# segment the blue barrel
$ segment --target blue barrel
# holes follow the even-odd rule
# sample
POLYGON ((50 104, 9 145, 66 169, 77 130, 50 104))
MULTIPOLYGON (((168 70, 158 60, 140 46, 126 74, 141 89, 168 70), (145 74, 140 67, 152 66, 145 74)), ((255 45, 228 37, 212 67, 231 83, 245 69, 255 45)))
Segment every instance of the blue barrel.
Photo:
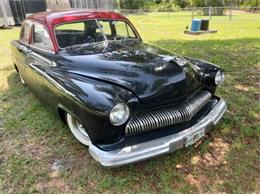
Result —
POLYGON ((192 20, 191 31, 199 31, 201 27, 201 19, 194 19, 192 20))

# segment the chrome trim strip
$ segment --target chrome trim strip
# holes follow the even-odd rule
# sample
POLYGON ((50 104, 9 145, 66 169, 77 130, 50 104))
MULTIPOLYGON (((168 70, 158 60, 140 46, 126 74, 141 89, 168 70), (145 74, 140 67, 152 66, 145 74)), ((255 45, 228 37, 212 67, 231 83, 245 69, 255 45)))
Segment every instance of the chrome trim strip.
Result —
POLYGON ((51 54, 55 54, 55 52, 51 51, 41 48, 35 46, 31 44, 30 47, 34 49, 38 50, 51 54))
POLYGON ((36 59, 39 59, 47 63, 48 64, 50 65, 48 66, 53 66, 53 65, 52 61, 34 52, 31 52, 31 56, 36 59))
POLYGON ((30 62, 29 66, 35 70, 49 81, 55 86, 59 89, 61 90, 68 95, 69 95, 73 97, 77 97, 76 96, 67 90, 61 85, 52 78, 45 72, 41 70, 32 64, 30 62))
POLYGON ((125 128, 125 135, 128 136, 134 135, 140 133, 150 131, 152 130, 161 128, 175 124, 180 123, 187 121, 188 121, 198 113, 201 109, 203 107, 211 100, 211 93, 207 91, 201 91, 196 94, 196 96, 191 99, 190 99, 183 103, 174 107, 162 108, 164 109, 138 114, 132 117, 128 122, 125 128))
POLYGON ((207 132, 210 130, 210 127, 214 126, 224 114, 227 108, 225 101, 221 99, 216 105, 203 119, 193 126, 178 133, 167 136, 138 144, 129 146, 119 149, 112 151, 104 151, 93 145, 89 145, 89 151, 93 158, 97 161, 102 165, 106 167, 114 167, 132 163, 151 158, 160 155, 172 152, 178 149, 185 147, 185 143, 187 139, 187 137, 203 129, 207 132))

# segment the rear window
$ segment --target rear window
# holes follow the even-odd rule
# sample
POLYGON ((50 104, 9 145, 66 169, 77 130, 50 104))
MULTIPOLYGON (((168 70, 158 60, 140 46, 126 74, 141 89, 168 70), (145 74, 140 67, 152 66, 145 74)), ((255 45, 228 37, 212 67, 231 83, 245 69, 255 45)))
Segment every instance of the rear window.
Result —
POLYGON ((84 32, 85 30, 85 26, 84 22, 78 22, 76 23, 70 23, 61 25, 56 28, 56 32, 58 33, 73 32, 84 32))
POLYGON ((30 30, 30 26, 28 22, 24 22, 26 23, 23 23, 20 33, 20 41, 26 44, 29 44, 30 30))
POLYGON ((48 32, 44 26, 40 24, 34 23, 33 28, 33 33, 32 45, 38 48, 43 49, 49 51, 53 51, 53 47, 51 39, 48 32))

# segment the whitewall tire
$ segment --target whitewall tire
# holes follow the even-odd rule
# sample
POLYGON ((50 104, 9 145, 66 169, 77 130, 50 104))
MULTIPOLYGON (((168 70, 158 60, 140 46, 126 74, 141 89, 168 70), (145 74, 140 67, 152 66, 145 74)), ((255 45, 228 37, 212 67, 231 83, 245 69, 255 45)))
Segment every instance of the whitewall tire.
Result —
POLYGON ((91 145, 91 141, 87 132, 81 123, 74 117, 68 113, 67 112, 66 117, 67 123, 69 127, 70 130, 74 136, 78 141, 84 145, 88 146, 91 145))

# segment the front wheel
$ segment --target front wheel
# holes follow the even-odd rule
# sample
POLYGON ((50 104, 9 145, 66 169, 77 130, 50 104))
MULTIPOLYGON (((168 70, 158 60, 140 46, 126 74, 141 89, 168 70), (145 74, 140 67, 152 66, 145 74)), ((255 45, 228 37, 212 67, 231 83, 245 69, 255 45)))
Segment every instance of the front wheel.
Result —
POLYGON ((69 127, 70 130, 76 139, 81 143, 87 146, 91 145, 91 141, 88 134, 86 130, 80 122, 74 117, 68 113, 66 115, 67 123, 69 127))

